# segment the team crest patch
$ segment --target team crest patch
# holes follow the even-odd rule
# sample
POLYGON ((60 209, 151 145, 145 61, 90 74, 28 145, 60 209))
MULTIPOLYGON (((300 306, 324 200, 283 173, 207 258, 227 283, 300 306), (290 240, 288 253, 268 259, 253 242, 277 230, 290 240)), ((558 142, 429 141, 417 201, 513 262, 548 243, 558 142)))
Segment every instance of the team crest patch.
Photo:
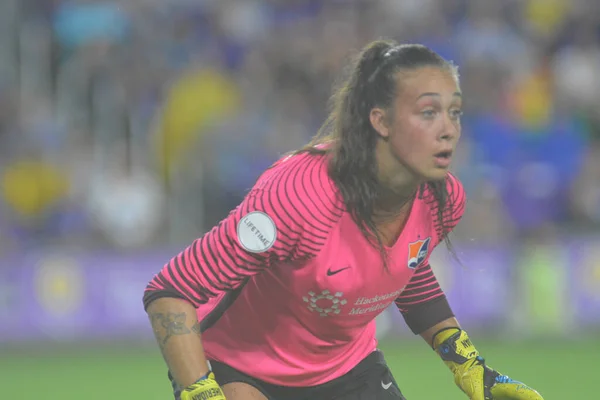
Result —
POLYGON ((431 237, 410 243, 409 242, 408 261, 408 268, 413 269, 417 268, 426 258, 428 254, 431 237))

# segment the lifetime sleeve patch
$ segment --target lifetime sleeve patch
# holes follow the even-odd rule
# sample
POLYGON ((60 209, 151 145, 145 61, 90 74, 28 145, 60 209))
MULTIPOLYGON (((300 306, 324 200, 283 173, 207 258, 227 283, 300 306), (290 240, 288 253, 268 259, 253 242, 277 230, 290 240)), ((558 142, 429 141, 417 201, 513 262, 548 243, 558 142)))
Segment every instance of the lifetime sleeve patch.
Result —
POLYGON ((237 226, 237 234, 240 245, 249 252, 258 253, 265 252, 273 246, 277 237, 277 231, 275 223, 270 216, 263 212, 259 211, 253 211, 242 217, 237 226))

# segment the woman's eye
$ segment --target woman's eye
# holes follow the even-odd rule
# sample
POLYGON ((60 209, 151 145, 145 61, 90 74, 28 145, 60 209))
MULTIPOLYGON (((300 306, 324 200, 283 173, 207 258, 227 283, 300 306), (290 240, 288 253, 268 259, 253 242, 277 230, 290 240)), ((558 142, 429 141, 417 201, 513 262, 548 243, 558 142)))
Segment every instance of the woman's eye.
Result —
POLYGON ((431 118, 435 117, 436 113, 434 110, 426 110, 421 112, 421 114, 426 118, 431 118))
POLYGON ((462 110, 454 110, 452 111, 451 112, 451 117, 456 120, 460 119, 463 114, 462 110))

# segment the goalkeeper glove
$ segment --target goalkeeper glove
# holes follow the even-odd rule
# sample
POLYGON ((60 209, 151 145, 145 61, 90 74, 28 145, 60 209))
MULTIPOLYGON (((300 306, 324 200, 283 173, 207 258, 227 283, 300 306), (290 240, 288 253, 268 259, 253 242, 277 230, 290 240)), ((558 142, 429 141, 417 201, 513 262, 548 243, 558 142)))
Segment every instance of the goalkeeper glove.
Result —
POLYGON ((216 380, 213 372, 209 372, 208 374, 183 390, 180 395, 180 400, 226 400, 222 390, 216 380))
POLYGON ((473 345, 466 332, 458 328, 448 328, 440 331, 433 336, 433 347, 453 373, 457 386, 472 400, 543 400, 542 396, 536 391, 524 384, 499 373, 487 366, 485 362, 473 345))

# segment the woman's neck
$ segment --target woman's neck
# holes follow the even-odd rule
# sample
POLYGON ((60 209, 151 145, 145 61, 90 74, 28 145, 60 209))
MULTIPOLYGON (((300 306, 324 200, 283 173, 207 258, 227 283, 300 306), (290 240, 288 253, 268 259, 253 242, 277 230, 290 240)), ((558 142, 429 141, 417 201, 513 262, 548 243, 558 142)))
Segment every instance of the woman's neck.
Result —
POLYGON ((421 182, 417 179, 408 170, 398 171, 396 167, 393 170, 380 164, 378 179, 380 183, 375 206, 375 213, 397 213, 404 208, 405 205, 411 203, 415 197, 421 182))
POLYGON ((416 195, 418 190, 422 183, 420 179, 408 168, 399 162, 390 152, 385 142, 380 140, 376 153, 379 187, 376 202, 374 206, 374 213, 376 216, 380 214, 389 215, 399 214, 404 209, 407 204, 411 204, 416 195))
POLYGON ((393 246, 403 230, 408 220, 414 199, 416 198, 418 187, 413 185, 411 186, 395 187, 381 186, 373 216, 373 220, 382 239, 387 246, 393 246))
POLYGON ((411 204, 415 198, 418 190, 418 185, 412 185, 400 188, 393 188, 386 186, 381 186, 375 206, 374 213, 376 217, 392 218, 400 214, 405 210, 407 205, 411 204))

